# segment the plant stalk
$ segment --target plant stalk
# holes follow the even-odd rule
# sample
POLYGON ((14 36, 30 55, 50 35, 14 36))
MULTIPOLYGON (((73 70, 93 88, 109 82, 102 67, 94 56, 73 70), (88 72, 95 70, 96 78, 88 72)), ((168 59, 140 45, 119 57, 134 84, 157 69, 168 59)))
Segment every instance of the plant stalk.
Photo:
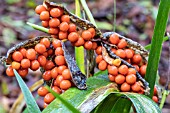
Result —
MULTIPOLYGON (((82 73, 85 74, 85 68, 84 61, 85 63, 84 58, 84 47, 82 46, 80 47, 75 47, 75 56, 76 62, 82 73)), ((79 17, 81 17, 81 12, 79 0, 75 0, 75 7, 76 5, 75 14, 79 17)))

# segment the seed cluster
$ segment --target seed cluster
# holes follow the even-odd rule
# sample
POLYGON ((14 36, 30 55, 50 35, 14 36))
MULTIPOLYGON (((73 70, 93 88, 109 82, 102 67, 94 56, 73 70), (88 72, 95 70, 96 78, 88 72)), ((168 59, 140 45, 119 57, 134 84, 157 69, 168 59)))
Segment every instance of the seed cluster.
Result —
MULTIPOLYGON (((42 22, 43 27, 49 28, 49 33, 53 38, 52 42, 47 38, 42 38, 34 47, 30 48, 21 48, 12 53, 12 61, 11 65, 6 70, 6 74, 9 76, 14 76, 13 69, 16 69, 20 75, 20 76, 25 77, 28 73, 29 68, 33 71, 37 71, 41 66, 44 70, 42 77, 46 82, 52 82, 51 87, 56 93, 60 94, 74 85, 72 82, 71 73, 66 62, 60 39, 61 40, 69 40, 72 44, 72 45, 77 47, 82 46, 87 50, 94 50, 97 55, 96 59, 95 59, 99 70, 105 71, 107 68, 108 72, 108 77, 110 81, 118 84, 122 92, 134 92, 142 94, 145 92, 140 81, 138 80, 137 75, 138 71, 143 78, 145 76, 146 72, 147 63, 144 62, 142 56, 138 53, 137 53, 129 47, 127 41, 119 36, 115 33, 111 34, 107 40, 107 42, 113 45, 111 51, 120 58, 118 59, 114 59, 110 64, 104 57, 102 47, 103 49, 103 43, 92 40, 95 36, 96 32, 94 28, 89 28, 85 30, 80 29, 76 24, 71 21, 71 17, 65 13, 63 8, 59 7, 53 7, 47 8, 42 5, 36 6, 35 12, 39 15, 42 22), (125 60, 130 64, 136 68, 129 67, 123 63, 121 59, 125 60)), ((56 98, 43 86, 38 89, 38 94, 44 97, 44 108, 56 98)), ((157 93, 154 93, 153 100, 158 103, 157 93)))
POLYGON ((73 45, 77 47, 81 46, 85 46, 83 47, 88 50, 93 49, 91 48, 97 44, 93 43, 92 43, 91 39, 94 38, 95 34, 95 30, 94 28, 90 28, 86 30, 79 29, 75 24, 71 22, 70 17, 67 13, 66 15, 64 11, 62 8, 58 7, 54 7, 46 9, 43 5, 40 5, 36 7, 35 12, 40 15, 40 20, 42 20, 42 26, 48 28, 49 28, 49 34, 50 34, 54 37, 60 40, 69 40, 72 44, 73 45))
MULTIPOLYGON (((13 68, 14 69, 16 69, 20 76, 24 77, 28 74, 28 70, 30 69, 33 71, 34 71, 38 70, 41 66, 44 70, 44 74, 43 72, 42 78, 46 81, 52 81, 52 88, 56 93, 60 94, 66 90, 73 86, 73 84, 71 81, 71 74, 64 57, 61 41, 57 39, 53 39, 52 43, 48 38, 42 38, 39 43, 35 45, 36 46, 28 49, 24 48, 22 48, 12 53, 12 60, 13 60, 11 64, 6 70, 6 74, 9 76, 14 76, 13 68)), ((43 87, 41 87, 38 89, 38 93, 40 96, 44 96, 44 100, 46 106, 47 105, 52 101, 54 100, 54 96, 50 93, 43 87)))
POLYGON ((109 74, 108 77, 110 81, 115 82, 120 86, 120 90, 124 92, 129 92, 131 91, 144 94, 143 90, 144 90, 141 86, 141 85, 136 76, 136 71, 137 71, 144 77, 146 72, 146 68, 147 64, 142 61, 142 59, 141 55, 137 53, 133 50, 126 46, 128 45, 125 39, 122 38, 122 39, 115 33, 110 35, 108 41, 109 43, 114 45, 111 50, 114 54, 118 56, 122 59, 126 61, 130 64, 134 66, 137 69, 135 70, 134 68, 130 68, 126 65, 122 63, 120 59, 117 59, 113 60, 112 65, 107 63, 107 61, 103 58, 102 51, 102 46, 98 46, 96 50, 95 51, 97 55, 96 60, 97 65, 98 63, 98 68, 103 71, 107 69, 109 74))

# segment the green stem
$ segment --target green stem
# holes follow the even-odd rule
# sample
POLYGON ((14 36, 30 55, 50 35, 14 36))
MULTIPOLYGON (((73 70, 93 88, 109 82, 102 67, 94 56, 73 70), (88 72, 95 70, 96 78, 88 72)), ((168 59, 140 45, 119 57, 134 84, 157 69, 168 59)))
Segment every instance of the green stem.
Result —
POLYGON ((114 21, 113 30, 115 33, 116 27, 116 0, 114 0, 114 21))
POLYGON ((159 106, 161 110, 163 108, 166 98, 169 94, 169 91, 165 90, 164 90, 162 98, 159 106))
POLYGON ((156 79, 156 78, 158 67, 159 62, 161 53, 163 40, 165 32, 168 19, 170 7, 170 3, 169 0, 160 0, 159 8, 157 17, 156 22, 154 29, 153 37, 152 40, 151 45, 151 49, 149 55, 148 63, 146 71, 146 75, 145 76, 146 81, 148 81, 150 89, 150 93, 149 97, 152 98, 153 94, 154 87, 156 79))
POLYGON ((49 33, 47 28, 40 26, 29 22, 25 23, 29 25, 32 27, 37 30, 47 33, 49 33))
POLYGON ((81 4, 83 7, 90 21, 97 27, 96 23, 92 15, 92 14, 89 9, 85 0, 80 0, 81 4))
MULTIPOLYGON (((85 74, 84 58, 84 50, 83 46, 79 47, 75 47, 75 54, 76 62, 82 73, 85 74)), ((81 12, 79 0, 75 0, 75 7, 76 5, 75 14, 79 17, 81 17, 81 12)))
MULTIPOLYGON (((145 46, 145 49, 150 50, 151 46, 151 44, 149 44, 145 46)), ((169 38, 168 36, 167 36, 163 38, 163 42, 167 41, 169 38)))

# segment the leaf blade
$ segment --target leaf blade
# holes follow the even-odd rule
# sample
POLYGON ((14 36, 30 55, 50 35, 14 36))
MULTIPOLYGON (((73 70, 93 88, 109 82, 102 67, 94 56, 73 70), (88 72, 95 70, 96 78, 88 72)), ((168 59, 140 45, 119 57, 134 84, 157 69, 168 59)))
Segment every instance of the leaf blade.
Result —
POLYGON ((151 89, 150 92, 149 98, 150 96, 150 99, 153 95, 153 91, 155 83, 157 72, 159 62, 160 58, 160 56, 162 48, 163 39, 167 23, 169 14, 170 7, 170 3, 169 0, 161 0, 159 6, 158 14, 157 17, 155 26, 154 31, 154 32, 151 44, 151 48, 149 56, 148 63, 146 71, 145 79, 148 81, 150 89, 151 89))
POLYGON ((14 70, 14 75, 15 73, 16 78, 21 89, 24 96, 24 98, 26 102, 28 110, 30 113, 41 113, 41 112, 34 98, 29 89, 26 85, 25 83, 17 72, 18 71, 14 70))

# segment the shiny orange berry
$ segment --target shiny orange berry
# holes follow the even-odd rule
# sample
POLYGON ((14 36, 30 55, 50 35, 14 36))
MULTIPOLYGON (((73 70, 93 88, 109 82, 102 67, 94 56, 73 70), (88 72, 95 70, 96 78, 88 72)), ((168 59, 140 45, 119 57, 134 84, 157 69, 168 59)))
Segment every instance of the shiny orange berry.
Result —
POLYGON ((69 26, 69 30, 67 31, 72 32, 76 32, 76 25, 72 23, 70 23, 69 26))
POLYGON ((12 66, 9 66, 6 70, 6 72, 7 76, 11 77, 15 76, 12 66))
POLYGON ((43 21, 41 22, 42 26, 47 28, 48 26, 49 28, 49 21, 47 20, 48 21, 43 21))
POLYGON ((49 28, 49 31, 48 32, 52 35, 57 35, 59 33, 59 29, 57 28, 49 28))
POLYGON ((43 11, 46 11, 46 9, 43 5, 38 5, 35 9, 35 11, 38 15, 39 14, 43 11))
POLYGON ((28 73, 28 68, 26 69, 19 69, 18 72, 21 77, 26 77, 28 73))
POLYGON ((47 89, 43 86, 37 89, 39 90, 37 91, 38 95, 43 97, 47 94, 49 93, 47 89))
POLYGON ((157 96, 153 96, 152 99, 154 102, 158 103, 158 97, 157 96))
POLYGON ((107 66, 107 62, 104 60, 102 60, 98 65, 99 70, 103 70, 102 71, 106 70, 107 66))
POLYGON ((112 66, 108 65, 108 73, 115 76, 118 75, 118 70, 116 66, 112 66))
POLYGON ((70 88, 71 86, 71 82, 68 80, 62 80, 60 84, 60 88, 64 90, 66 90, 70 88))
POLYGON ((132 51, 134 50, 128 49, 123 50, 125 51, 127 59, 128 58, 129 59, 133 57, 134 53, 132 51))
POLYGON ((63 69, 62 75, 65 80, 71 79, 71 74, 69 69, 65 69, 64 71, 63 69))
POLYGON ((46 48, 49 48, 50 46, 50 42, 48 38, 44 38, 40 40, 40 43, 45 45, 46 48))
POLYGON ((68 40, 71 42, 76 42, 78 40, 79 36, 77 32, 71 32, 68 36, 68 40))
POLYGON ((96 42, 92 42, 92 48, 94 51, 97 47, 97 43, 96 42))
POLYGON ((79 37, 77 41, 76 41, 74 45, 77 47, 83 46, 85 42, 83 38, 79 37))
POLYGON ((137 78, 134 74, 130 74, 126 76, 126 82, 131 85, 132 84, 134 84, 136 82, 137 78))
POLYGON ((61 81, 64 80, 63 76, 62 75, 58 75, 55 81, 54 82, 55 87, 56 86, 60 86, 61 81))
POLYGON ((51 78, 51 71, 49 70, 50 71, 45 71, 42 76, 44 80, 48 81, 51 80, 52 76, 51 78))
POLYGON ((46 69, 44 70, 50 70, 55 67, 55 64, 50 60, 49 59, 46 63, 44 68, 46 69))
POLYGON ((48 104, 52 102, 55 98, 52 93, 47 93, 49 94, 46 94, 44 98, 44 102, 48 104))
POLYGON ((44 102, 44 110, 48 105, 50 104, 48 104, 44 102))
POLYGON ((96 50, 95 49, 96 54, 101 55, 102 53, 102 46, 98 46, 96 50))
POLYGON ((62 75, 63 70, 67 69, 68 68, 64 65, 62 65, 58 67, 58 74, 62 75))
POLYGON ((121 65, 118 69, 119 73, 125 75, 128 73, 128 67, 125 65, 121 65))
POLYGON ((50 18, 49 12, 47 11, 42 11, 40 15, 40 19, 43 21, 48 21, 50 18))
POLYGON ((138 82, 136 82, 131 86, 132 90, 132 91, 137 92, 139 92, 141 89, 140 83, 138 82))
POLYGON ((51 77, 53 78, 57 78, 58 74, 58 69, 59 68, 55 67, 51 70, 51 77))
POLYGON ((14 69, 18 70, 20 67, 20 63, 19 62, 13 61, 11 65, 13 69, 14 69))
POLYGON ((92 35, 92 39, 94 37, 96 33, 94 28, 89 28, 88 30, 92 35))
POLYGON ((92 42, 90 41, 86 41, 84 44, 84 48, 88 50, 91 50, 93 45, 92 46, 92 42))
POLYGON ((66 64, 66 62, 64 56, 60 55, 58 56, 56 56, 55 59, 55 63, 59 66, 66 64))
POLYGON ((39 62, 36 60, 32 60, 31 62, 30 69, 34 71, 38 70, 40 66, 39 62))
POLYGON ((108 77, 110 81, 114 82, 115 80, 115 76, 110 74, 109 73, 108 77))
POLYGON ((68 15, 64 15, 62 16, 61 17, 61 21, 64 22, 65 22, 69 23, 70 21, 70 16, 68 15))
POLYGON ((52 8, 50 11, 50 15, 53 17, 59 17, 63 14, 63 10, 59 8, 52 8))
POLYGON ((40 64, 40 66, 45 66, 45 65, 47 61, 46 57, 44 55, 40 55, 39 57, 38 55, 38 61, 40 64))
POLYGON ((57 47, 55 50, 55 55, 64 55, 64 53, 62 47, 57 47))
POLYGON ((114 33, 115 34, 110 35, 109 41, 113 44, 115 44, 115 45, 119 43, 119 39, 120 40, 118 35, 114 33))
POLYGON ((82 32, 82 38, 85 40, 90 40, 92 37, 92 35, 90 31, 86 30, 82 32))
POLYGON ((24 48, 21 48, 19 51, 19 53, 20 51, 24 58, 25 56, 26 58, 26 51, 28 51, 24 48))
POLYGON ((139 70, 139 66, 135 64, 133 64, 133 65, 138 72, 139 70))
POLYGON ((29 59, 24 59, 22 60, 21 61, 21 67, 24 68, 30 68, 31 63, 29 59))
POLYGON ((53 40, 52 44, 54 48, 61 47, 61 41, 57 39, 53 39, 53 40))
POLYGON ((49 21, 49 27, 50 27, 54 28, 59 26, 60 24, 60 20, 57 18, 51 18, 49 21))
POLYGON ((54 51, 53 49, 49 49, 48 51, 47 49, 47 52, 49 56, 52 55, 53 55, 54 51))
POLYGON ((42 54, 42 55, 46 57, 48 56, 48 55, 47 51, 42 54))
POLYGON ((59 26, 60 30, 66 32, 69 28, 69 26, 67 22, 62 22, 59 26))
POLYGON ((53 91, 59 94, 63 93, 62 92, 60 88, 56 86, 53 86, 52 89, 53 91))
POLYGON ((139 64, 142 60, 142 58, 140 54, 135 54, 132 59, 132 62, 136 64, 139 64))
POLYGON ((135 75, 136 74, 136 70, 133 68, 129 68, 128 71, 128 76, 130 74, 134 74, 135 75))
POLYGON ((59 34, 59 39, 62 40, 67 39, 68 33, 66 32, 60 31, 59 34))
POLYGON ((115 54, 117 50, 114 48, 112 48, 111 51, 115 54))
POLYGON ((35 50, 31 48, 32 49, 28 49, 26 52, 26 57, 30 60, 35 60, 36 58, 36 51, 35 50))
POLYGON ((20 62, 23 58, 23 56, 21 52, 17 51, 15 51, 12 55, 12 59, 15 61, 20 62))
POLYGON ((118 49, 115 54, 121 58, 123 58, 123 60, 126 56, 126 54, 124 50, 120 49, 118 49))
POLYGON ((145 76, 146 72, 147 65, 146 67, 146 65, 142 65, 139 70, 140 74, 143 76, 145 76))
POLYGON ((103 59, 102 55, 98 55, 96 58, 96 62, 97 64, 101 62, 103 59))
POLYGON ((121 39, 118 44, 118 48, 121 49, 126 47, 127 45, 127 43, 125 39, 121 39))
POLYGON ((130 85, 125 82, 121 85, 121 89, 120 87, 121 91, 125 92, 129 92, 130 90, 130 85))
POLYGON ((35 49, 37 53, 42 54, 46 51, 46 48, 44 44, 38 43, 37 45, 36 43, 35 49))
POLYGON ((115 81, 117 84, 121 84, 125 82, 125 76, 124 76, 120 74, 119 74, 115 77, 115 81))
POLYGON ((154 95, 157 95, 157 89, 155 85, 154 88, 154 95))

